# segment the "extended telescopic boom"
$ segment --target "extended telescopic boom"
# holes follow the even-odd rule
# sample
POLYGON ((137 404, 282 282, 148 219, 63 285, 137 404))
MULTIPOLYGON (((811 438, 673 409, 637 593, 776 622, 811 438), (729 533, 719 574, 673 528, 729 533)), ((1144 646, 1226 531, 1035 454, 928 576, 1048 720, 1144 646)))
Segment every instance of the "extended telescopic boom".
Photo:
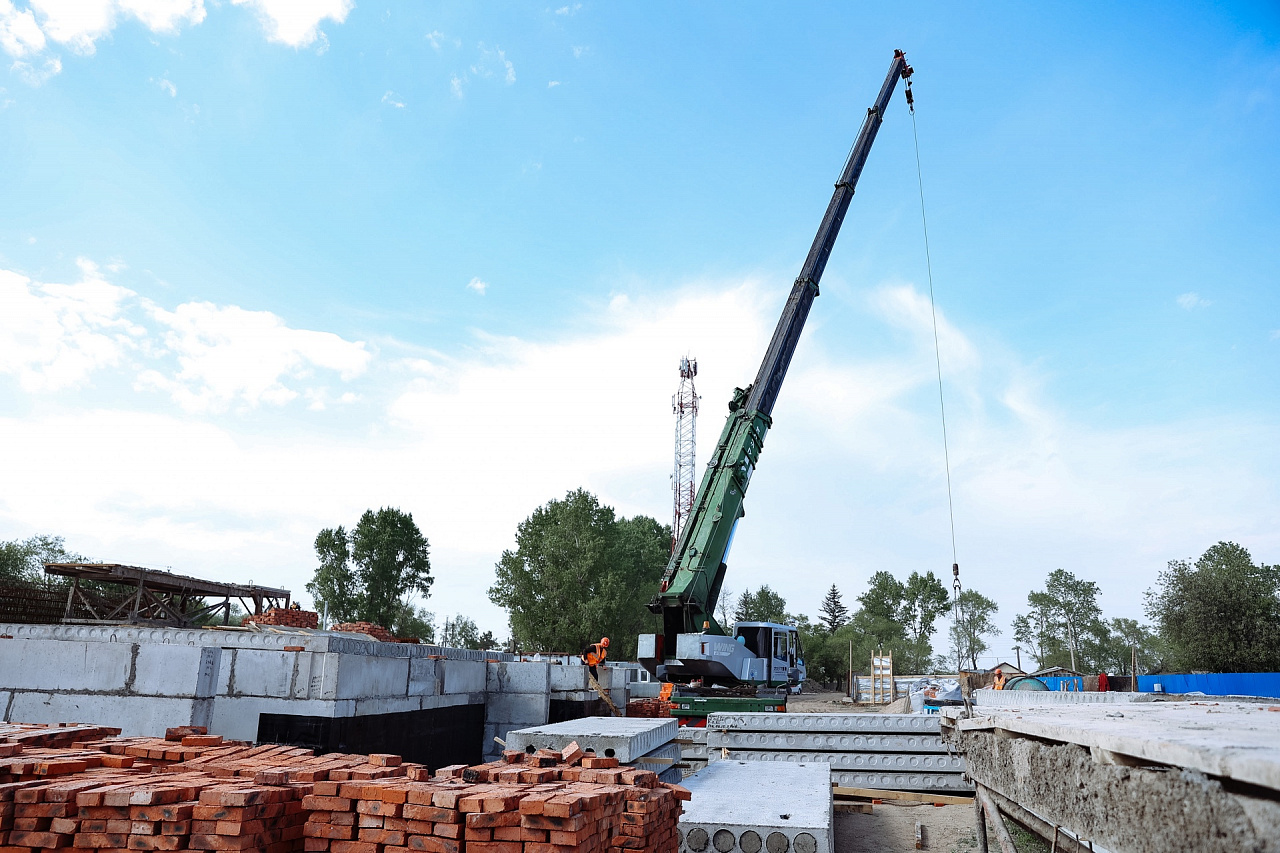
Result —
POLYGON ((662 579, 659 595, 649 605, 650 611, 663 614, 663 643, 667 654, 674 654, 678 633, 725 633, 713 615, 724 577, 727 556, 738 519, 744 515, 742 501, 771 422, 771 413, 814 299, 819 294, 819 282, 898 79, 908 79, 913 72, 902 51, 897 50, 874 105, 870 107, 798 278, 795 282, 754 382, 746 389, 735 389, 729 416, 699 488, 693 510, 662 579))

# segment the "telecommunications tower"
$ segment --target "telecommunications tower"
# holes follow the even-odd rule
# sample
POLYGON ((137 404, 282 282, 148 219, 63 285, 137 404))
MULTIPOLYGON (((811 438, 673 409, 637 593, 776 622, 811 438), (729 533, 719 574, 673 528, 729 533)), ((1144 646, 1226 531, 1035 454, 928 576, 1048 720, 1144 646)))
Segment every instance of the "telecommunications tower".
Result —
POLYGON ((697 360, 682 356, 680 363, 680 386, 672 400, 673 412, 676 416, 674 467, 672 478, 674 501, 672 552, 674 552, 685 524, 692 513, 697 486, 695 466, 696 458, 696 421, 699 399, 693 382, 697 372, 697 360))

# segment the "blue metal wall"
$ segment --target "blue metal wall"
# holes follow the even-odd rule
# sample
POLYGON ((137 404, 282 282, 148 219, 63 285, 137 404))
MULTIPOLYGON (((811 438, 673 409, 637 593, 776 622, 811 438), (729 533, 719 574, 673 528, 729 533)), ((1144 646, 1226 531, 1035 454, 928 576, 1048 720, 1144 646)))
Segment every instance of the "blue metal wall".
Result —
POLYGON ((1202 692, 1208 695, 1242 695, 1280 698, 1280 672, 1266 673, 1219 673, 1197 674, 1170 674, 1138 676, 1139 690, 1143 692, 1153 692, 1155 683, 1161 684, 1165 693, 1181 693, 1202 692))

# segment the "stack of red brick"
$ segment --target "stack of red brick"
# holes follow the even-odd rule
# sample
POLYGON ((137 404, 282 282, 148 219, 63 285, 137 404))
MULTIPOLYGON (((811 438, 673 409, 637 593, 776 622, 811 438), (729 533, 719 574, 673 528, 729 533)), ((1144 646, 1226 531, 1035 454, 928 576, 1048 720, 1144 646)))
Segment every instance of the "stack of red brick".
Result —
POLYGON ((629 700, 626 707, 626 717, 658 718, 671 716, 672 703, 659 698, 644 698, 629 700))
POLYGON ((265 613, 249 617, 245 622, 252 622, 259 625, 268 625, 315 629, 319 626, 319 614, 313 611, 272 608, 265 613))
POLYGON ((369 783, 318 782, 304 805, 311 813, 305 828, 307 853, 582 853, 673 853, 679 848, 677 829, 681 800, 689 797, 685 788, 660 784, 654 772, 618 767, 617 759, 588 757, 573 746, 563 754, 542 750, 530 757, 521 752, 506 752, 504 761, 470 768, 458 766, 441 769, 432 780, 387 779, 369 783))
MULTIPOLYGON (((423 765, 403 763, 397 755, 315 755, 308 749, 224 741, 192 726, 170 730, 168 739, 103 737, 100 727, 82 727, 88 739, 59 747, 0 744, 0 853, 64 850, 257 851, 268 853, 470 853, 672 853, 678 849, 677 824, 686 789, 660 784, 650 771, 618 767, 616 759, 594 758, 574 746, 564 752, 506 753, 500 763, 442 768, 432 779, 423 765)), ((69 728, 45 730, 45 739, 65 738, 69 728)), ((38 743, 40 736, 27 727, 26 740, 38 743)))
POLYGON ((395 642, 396 638, 388 629, 368 622, 341 623, 331 626, 330 630, 344 632, 365 634, 383 642, 395 642))

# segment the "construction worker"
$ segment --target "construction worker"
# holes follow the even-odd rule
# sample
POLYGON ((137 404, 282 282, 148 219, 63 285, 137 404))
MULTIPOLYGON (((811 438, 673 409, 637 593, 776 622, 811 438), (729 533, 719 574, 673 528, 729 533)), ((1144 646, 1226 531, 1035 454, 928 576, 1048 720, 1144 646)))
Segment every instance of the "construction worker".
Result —
POLYGON ((593 678, 598 678, 597 666, 603 664, 607 657, 607 651, 610 641, 608 637, 603 637, 600 642, 586 646, 581 656, 582 660, 587 666, 593 678))
POLYGON ((1005 686, 1005 680, 1006 682, 1005 673, 1001 670, 997 669, 995 673, 994 686, 993 684, 995 690, 1003 690, 1005 686))

